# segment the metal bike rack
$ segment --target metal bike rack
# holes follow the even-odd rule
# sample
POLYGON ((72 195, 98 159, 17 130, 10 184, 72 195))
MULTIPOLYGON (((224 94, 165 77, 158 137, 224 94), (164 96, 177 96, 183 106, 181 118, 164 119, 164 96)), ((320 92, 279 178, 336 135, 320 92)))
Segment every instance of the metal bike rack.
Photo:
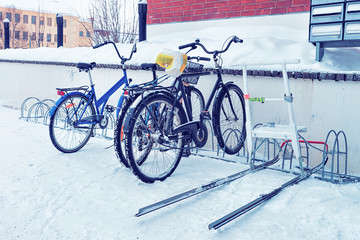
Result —
MULTIPOLYGON (((21 107, 21 114, 20 119, 24 119, 26 121, 30 121, 36 123, 40 123, 45 125, 49 125, 49 114, 52 108, 55 104, 55 101, 51 99, 47 99, 41 100, 36 97, 28 97, 22 102, 21 107)), ((108 112, 107 115, 109 123, 108 122, 107 128, 101 129, 101 133, 97 134, 95 132, 95 136, 104 138, 109 140, 113 140, 113 135, 110 130, 115 129, 116 119, 113 113, 108 112)), ((95 128, 94 129, 96 132, 95 128)))
POLYGON ((294 111, 292 103, 293 101, 293 97, 290 91, 289 82, 286 67, 287 64, 297 64, 301 62, 297 59, 293 60, 286 60, 279 62, 256 62, 252 63, 250 62, 244 63, 243 68, 243 81, 244 87, 243 87, 245 102, 245 110, 247 118, 246 123, 247 141, 247 145, 249 156, 251 157, 250 162, 251 167, 254 168, 254 155, 256 150, 254 147, 254 142, 253 138, 259 138, 280 139, 291 140, 294 151, 295 156, 299 163, 299 167, 302 174, 304 174, 304 171, 302 163, 303 162, 301 154, 298 133, 306 131, 306 127, 296 125, 294 111), (267 101, 271 100, 274 101, 285 101, 287 104, 289 123, 288 125, 278 125, 274 124, 270 125, 266 124, 254 129, 252 127, 252 122, 250 100, 250 95, 248 86, 247 69, 249 65, 253 66, 258 65, 280 65, 282 68, 283 81, 284 85, 285 93, 283 98, 266 98, 267 101))

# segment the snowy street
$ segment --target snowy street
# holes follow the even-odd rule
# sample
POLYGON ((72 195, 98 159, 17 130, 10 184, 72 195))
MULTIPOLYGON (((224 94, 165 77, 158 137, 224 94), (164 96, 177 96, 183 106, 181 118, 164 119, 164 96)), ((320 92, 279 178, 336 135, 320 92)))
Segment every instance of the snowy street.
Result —
POLYGON ((56 150, 51 143, 47 126, 18 119, 21 111, 0 107, 1 156, 0 161, 0 233, 1 239, 329 239, 360 239, 360 184, 335 185, 311 178, 282 192, 266 204, 239 218, 217 231, 206 229, 209 223, 238 208, 262 194, 270 191, 293 177, 293 175, 270 170, 266 170, 247 176, 229 184, 139 218, 134 217, 139 208, 193 188, 217 178, 224 177, 247 168, 247 165, 197 157, 183 158, 179 166, 171 177, 164 181, 153 184, 143 184, 127 169, 119 164, 112 147, 106 150, 113 142, 103 139, 93 137, 81 151, 71 154, 63 154, 56 150))

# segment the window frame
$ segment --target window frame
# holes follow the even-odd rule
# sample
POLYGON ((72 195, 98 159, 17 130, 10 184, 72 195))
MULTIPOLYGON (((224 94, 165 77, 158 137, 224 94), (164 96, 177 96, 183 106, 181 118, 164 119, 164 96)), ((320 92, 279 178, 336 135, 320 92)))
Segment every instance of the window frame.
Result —
POLYGON ((15 13, 15 18, 14 16, 15 20, 16 23, 20 23, 20 21, 21 17, 19 13, 15 13))
POLYGON ((6 17, 11 23, 12 18, 11 20, 12 16, 12 13, 6 12, 6 17))
POLYGON ((29 36, 27 31, 23 31, 23 36, 22 40, 28 40, 29 36), (26 36, 26 37, 25 38, 25 36, 26 36))
POLYGON ((29 21, 28 16, 30 15, 25 15, 24 13, 23 18, 23 23, 28 24, 29 21))
POLYGON ((37 22, 36 16, 31 16, 31 24, 37 25, 36 24, 36 20, 37 22))
POLYGON ((20 31, 14 31, 14 37, 16 40, 20 40, 20 31))
POLYGON ((51 17, 47 17, 47 26, 52 26, 52 18, 51 17))

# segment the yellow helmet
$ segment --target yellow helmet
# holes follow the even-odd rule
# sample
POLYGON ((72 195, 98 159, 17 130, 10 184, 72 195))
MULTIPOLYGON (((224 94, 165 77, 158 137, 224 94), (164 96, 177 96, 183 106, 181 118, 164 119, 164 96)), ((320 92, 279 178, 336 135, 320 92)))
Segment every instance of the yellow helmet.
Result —
POLYGON ((166 71, 169 75, 173 77, 177 77, 181 75, 185 68, 187 63, 187 55, 176 51, 166 50, 158 55, 156 59, 156 63, 162 67, 165 68, 165 73, 166 71))

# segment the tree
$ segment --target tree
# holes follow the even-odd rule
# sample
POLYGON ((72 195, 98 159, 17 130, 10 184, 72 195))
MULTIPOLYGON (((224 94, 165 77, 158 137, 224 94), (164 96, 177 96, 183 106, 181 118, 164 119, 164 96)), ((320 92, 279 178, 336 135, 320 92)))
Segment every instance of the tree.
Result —
POLYGON ((134 42, 137 36, 138 17, 137 12, 137 6, 136 1, 132 0, 93 0, 90 5, 90 9, 89 9, 92 28, 93 28, 93 40, 96 45, 105 41, 111 41, 125 43, 130 43, 134 42))
MULTIPOLYGON (((13 5, 9 6, 8 5, 6 12, 11 14, 11 16, 9 28, 10 32, 10 44, 11 48, 26 48, 28 44, 27 40, 25 40, 21 38, 21 34, 25 31, 27 31, 27 27, 21 22, 20 15, 21 12, 13 5)), ((5 46, 0 46, 2 48, 5 46)))

